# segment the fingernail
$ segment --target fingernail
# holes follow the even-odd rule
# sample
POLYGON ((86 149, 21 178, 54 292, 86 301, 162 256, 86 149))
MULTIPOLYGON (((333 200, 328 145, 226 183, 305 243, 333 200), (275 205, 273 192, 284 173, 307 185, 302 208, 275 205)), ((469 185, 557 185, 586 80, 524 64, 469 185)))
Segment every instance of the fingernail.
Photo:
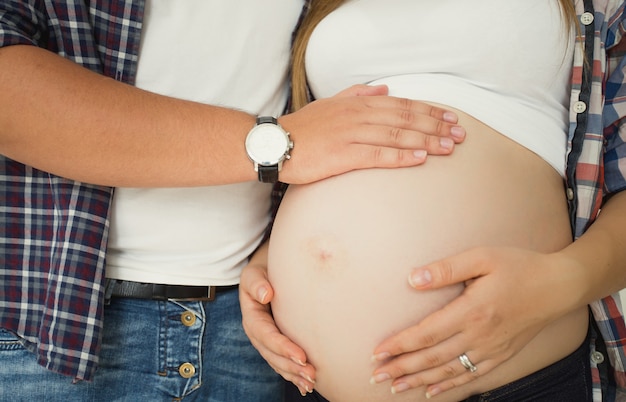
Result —
POLYGON ((300 372, 299 375, 303 378, 310 382, 311 383, 315 384, 315 381, 307 374, 303 372, 300 372))
POLYGON ((375 375, 370 378, 370 384, 374 385, 388 380, 392 378, 391 377, 389 374, 385 373, 380 373, 375 375))
POLYGON ((466 134, 465 129, 459 126, 455 126, 451 128, 451 136, 457 139, 462 139, 464 138, 466 134))
POLYGON ((261 303, 265 303, 266 302, 266 298, 268 294, 268 290, 264 287, 263 287, 259 289, 258 294, 257 296, 261 303))
POLYGON ((458 120, 458 118, 456 114, 452 112, 444 112, 443 116, 443 120, 450 123, 456 123, 458 120))
POLYGON ((422 160, 426 158, 427 154, 427 151, 423 150, 417 150, 413 152, 415 158, 418 159, 422 160))
POLYGON ((440 139, 440 146, 445 149, 449 150, 453 148, 454 146, 454 142, 452 139, 445 137, 441 138, 440 139))
POLYGON ((429 399, 441 393, 441 389, 436 387, 435 387, 428 391, 427 391, 425 395, 427 399, 429 399))
POLYGON ((371 357, 371 360, 374 362, 379 362, 384 360, 390 357, 390 353, 386 352, 381 352, 383 353, 376 354, 371 357))
POLYGON ((412 287, 422 287, 431 284, 432 280, 432 276, 429 270, 425 269, 421 269, 416 272, 412 273, 409 277, 409 282, 412 287))
POLYGON ((410 388, 408 384, 404 383, 400 383, 395 385, 391 387, 391 393, 394 394, 400 393, 406 391, 410 388))
POLYGON ((305 365, 306 367, 306 364, 298 359, 292 356, 292 357, 289 358, 295 363, 299 365, 304 367, 305 365))
POLYGON ((300 383, 296 384, 294 382, 294 385, 296 385, 301 396, 304 397, 306 396, 308 391, 308 387, 304 384, 300 383))

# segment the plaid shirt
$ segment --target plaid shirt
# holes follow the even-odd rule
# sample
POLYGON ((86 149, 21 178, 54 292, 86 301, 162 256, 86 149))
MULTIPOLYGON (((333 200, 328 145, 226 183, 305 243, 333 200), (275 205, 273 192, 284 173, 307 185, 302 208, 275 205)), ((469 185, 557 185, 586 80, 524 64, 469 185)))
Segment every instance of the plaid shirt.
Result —
MULTIPOLYGON (((580 19, 581 41, 584 46, 576 46, 570 110, 571 121, 568 139, 567 189, 573 233, 576 239, 583 234, 599 213, 602 199, 626 188, 626 127, 623 123, 626 112, 626 60, 623 56, 626 49, 626 39, 623 25, 626 19, 624 0, 575 1, 580 19)), ((594 382, 594 401, 607 400, 626 400, 626 375, 625 371, 626 355, 626 329, 619 293, 592 303, 590 307, 604 341, 617 389, 611 389, 603 395, 600 385, 600 375, 597 370, 597 358, 591 360, 594 382)))
MULTIPOLYGON (((37 354, 39 363, 52 370, 80 379, 91 380, 97 365, 102 325, 104 263, 109 223, 108 216, 113 189, 67 180, 13 161, 0 155, 0 189, 2 196, 0 214, 0 327, 13 331, 24 339, 25 345, 37 354)), ((626 47, 626 40, 622 41, 622 25, 626 17, 623 0, 586 0, 575 2, 581 19, 582 46, 576 48, 571 101, 571 120, 568 142, 567 188, 570 205, 572 228, 576 237, 582 235, 595 218, 604 197, 626 188, 626 132, 621 123, 626 113, 626 60, 622 56, 626 47)), ((80 1, 3 0, 0 6, 0 46, 23 44, 46 48, 92 70, 128 84, 134 84, 144 3, 140 0, 97 1, 90 5, 80 1)), ((626 329, 617 294, 593 303, 591 307, 606 344, 610 362, 619 389, 626 389, 625 352, 626 329)), ((594 400, 602 400, 597 367, 593 364, 595 385, 594 400)), ((617 399, 613 391, 604 398, 617 399)))

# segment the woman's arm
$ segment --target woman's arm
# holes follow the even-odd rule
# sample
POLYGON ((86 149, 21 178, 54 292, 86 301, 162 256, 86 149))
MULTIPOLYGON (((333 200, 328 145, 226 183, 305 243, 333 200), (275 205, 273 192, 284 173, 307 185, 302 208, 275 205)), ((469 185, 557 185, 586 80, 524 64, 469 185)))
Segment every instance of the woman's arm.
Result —
MULTIPOLYGON (((0 154, 39 169, 80 181, 112 186, 163 187, 212 185, 254 180, 256 176, 244 149, 244 138, 255 123, 254 116, 235 110, 176 99, 151 93, 97 74, 46 50, 31 45, 15 45, 0 48, 0 154)), ((281 118, 280 123, 290 132, 295 145, 291 159, 285 163, 279 179, 290 184, 313 181, 358 168, 411 166, 423 163, 425 156, 423 150, 433 153, 450 153, 450 137, 441 145, 442 137, 449 137, 456 122, 454 115, 418 102, 384 96, 387 89, 360 86, 337 97, 315 102, 298 112, 281 118)))
POLYGON ((519 351, 542 329, 554 320, 626 287, 626 192, 621 192, 610 199, 603 207, 601 214, 584 235, 563 250, 552 254, 543 254, 515 249, 491 248, 474 249, 415 270, 408 279, 416 290, 432 289, 463 282, 468 284, 464 293, 444 308, 430 315, 418 324, 388 339, 378 346, 374 353, 378 360, 391 359, 376 370, 373 377, 382 381, 392 379, 393 390, 399 391, 429 383, 428 392, 433 395, 466 383, 478 376, 487 373, 519 351), (457 357, 466 352, 479 370, 472 374, 464 369, 457 357))

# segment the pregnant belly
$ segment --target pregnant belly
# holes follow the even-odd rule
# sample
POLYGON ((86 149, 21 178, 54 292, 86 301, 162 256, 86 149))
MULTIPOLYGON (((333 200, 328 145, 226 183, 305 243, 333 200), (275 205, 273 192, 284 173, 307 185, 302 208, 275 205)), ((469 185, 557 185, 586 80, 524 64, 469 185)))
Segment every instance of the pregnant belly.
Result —
MULTIPOLYGON (((274 225, 269 250, 269 275, 276 294, 271 307, 279 328, 304 349, 317 371, 316 389, 332 401, 414 401, 423 398, 424 389, 392 396, 388 384, 370 385, 369 380, 375 366, 370 357, 376 345, 390 335, 416 323, 426 315, 446 304, 463 290, 462 285, 431 291, 416 291, 408 286, 407 277, 412 268, 475 246, 516 246, 543 251, 558 250, 570 241, 569 226, 560 176, 537 156, 465 115, 463 123, 468 129, 467 141, 447 157, 430 157, 425 165, 412 168, 388 170, 378 169, 356 171, 308 185, 290 187, 283 200, 274 225)), ((490 387, 507 382, 528 368, 522 365, 520 373, 494 374, 484 382, 490 387)), ((563 347, 547 360, 556 361, 579 345, 583 334, 578 341, 563 347)))

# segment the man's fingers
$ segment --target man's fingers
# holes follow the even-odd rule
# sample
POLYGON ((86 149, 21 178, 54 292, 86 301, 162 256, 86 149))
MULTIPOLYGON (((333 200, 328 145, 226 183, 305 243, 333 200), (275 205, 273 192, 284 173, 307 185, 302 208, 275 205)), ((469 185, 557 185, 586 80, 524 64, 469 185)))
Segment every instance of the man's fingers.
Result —
MULTIPOLYGON (((386 96, 335 96, 310 103, 298 111, 280 118, 281 125, 291 134, 294 144, 290 160, 284 164, 280 176, 281 181, 291 184, 304 184, 358 169, 407 167, 421 165, 425 160, 425 154, 436 155, 449 155, 457 143, 462 142, 466 131, 456 123, 457 117, 454 113, 423 102, 386 96)), ((351 88, 352 93, 363 93, 367 88, 351 88)))

